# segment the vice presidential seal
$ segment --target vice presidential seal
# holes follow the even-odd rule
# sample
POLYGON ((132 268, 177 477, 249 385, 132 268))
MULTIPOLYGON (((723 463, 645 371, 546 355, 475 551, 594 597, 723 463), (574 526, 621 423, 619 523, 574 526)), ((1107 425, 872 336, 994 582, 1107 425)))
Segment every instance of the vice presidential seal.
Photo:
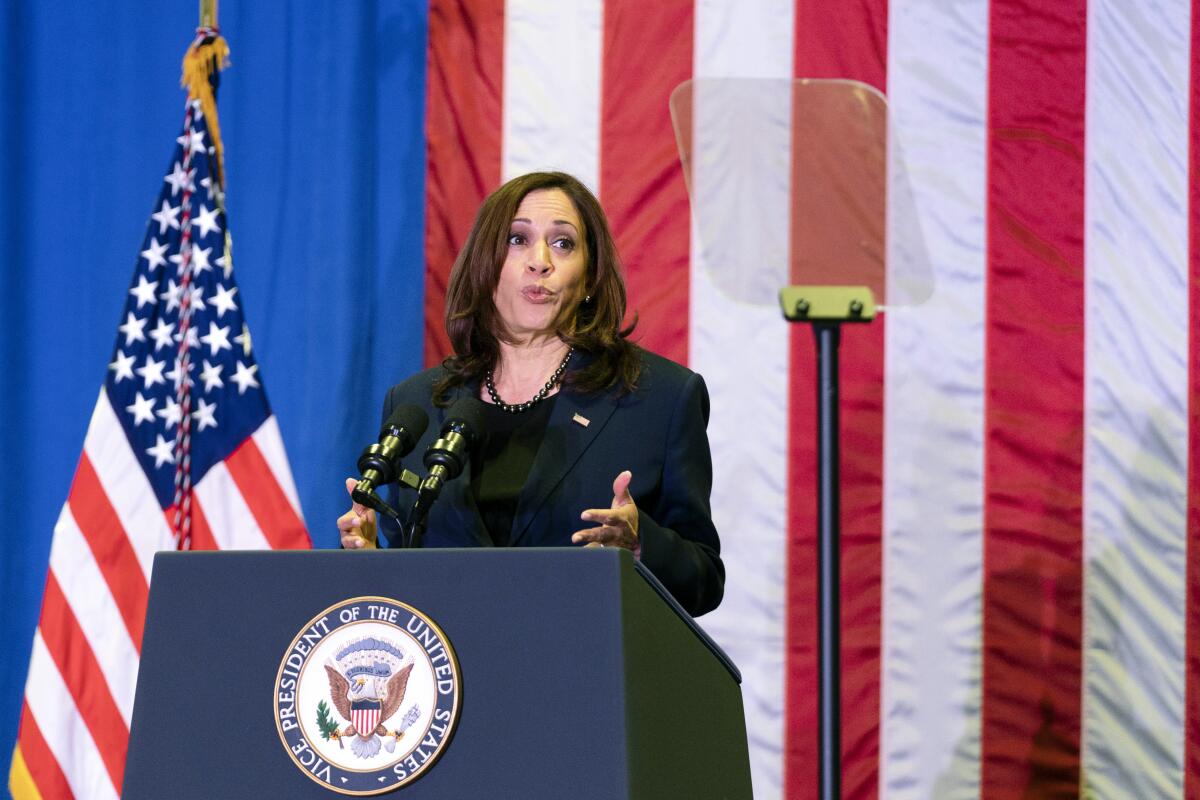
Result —
POLYGON ((320 613, 303 627, 284 654, 275 683, 275 718, 280 737, 292 760, 309 778, 340 793, 352 795, 379 794, 407 784, 432 766, 450 739, 458 717, 461 679, 455 654, 444 633, 423 613, 397 600, 380 597, 359 597, 346 600, 320 613))

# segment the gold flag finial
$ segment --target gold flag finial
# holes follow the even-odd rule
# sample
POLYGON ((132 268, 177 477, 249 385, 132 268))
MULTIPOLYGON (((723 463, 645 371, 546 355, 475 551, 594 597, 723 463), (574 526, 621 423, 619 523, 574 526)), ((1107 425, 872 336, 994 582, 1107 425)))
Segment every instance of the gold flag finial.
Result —
POLYGON ((217 10, 218 0, 200 0, 200 18, 199 27, 204 28, 218 29, 217 10))
POLYGON ((223 149, 217 117, 215 91, 213 75, 226 67, 229 61, 229 46, 217 29, 217 0, 201 0, 200 13, 200 27, 194 40, 183 58, 181 84, 187 88, 190 99, 199 103, 202 112, 206 117, 210 142, 216 158, 216 177, 223 186, 223 149))

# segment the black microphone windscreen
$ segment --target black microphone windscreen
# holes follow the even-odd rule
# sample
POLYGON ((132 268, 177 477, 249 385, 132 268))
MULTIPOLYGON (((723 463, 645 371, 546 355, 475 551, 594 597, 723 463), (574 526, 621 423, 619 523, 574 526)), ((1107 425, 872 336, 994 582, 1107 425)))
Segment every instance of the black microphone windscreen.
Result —
POLYGON ((398 429, 402 430, 406 448, 411 449, 425 432, 428 426, 428 416, 422 408, 414 404, 401 404, 394 408, 381 430, 380 438, 393 433, 398 429))
POLYGON ((446 414, 446 427, 459 423, 469 437, 475 439, 481 435, 485 427, 484 418, 484 410, 482 401, 472 397, 461 397, 450 406, 446 414))

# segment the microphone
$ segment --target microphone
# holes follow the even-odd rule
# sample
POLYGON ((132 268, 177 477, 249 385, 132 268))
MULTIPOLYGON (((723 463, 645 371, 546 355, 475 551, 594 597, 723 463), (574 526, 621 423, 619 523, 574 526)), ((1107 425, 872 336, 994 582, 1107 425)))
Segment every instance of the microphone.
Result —
POLYGON ((419 481, 414 474, 400 468, 400 460, 411 451, 428 427, 428 416, 419 406, 412 404, 401 404, 395 408, 381 429, 378 442, 365 448, 358 460, 357 466, 362 476, 352 492, 352 500, 392 516, 397 516, 375 493, 377 487, 398 480, 416 489, 419 481))
POLYGON ((430 507, 439 495, 445 483, 461 475, 472 449, 479 439, 484 429, 484 413, 481 401, 470 397, 463 397, 453 403, 448 410, 440 437, 431 444, 424 454, 423 462, 430 472, 420 484, 417 498, 410 513, 409 526, 411 546, 418 546, 421 531, 430 507))

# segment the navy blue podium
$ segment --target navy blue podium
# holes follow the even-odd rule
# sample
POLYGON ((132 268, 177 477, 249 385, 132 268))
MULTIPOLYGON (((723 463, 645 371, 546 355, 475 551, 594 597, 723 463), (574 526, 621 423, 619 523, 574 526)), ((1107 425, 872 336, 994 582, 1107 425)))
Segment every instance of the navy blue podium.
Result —
POLYGON ((455 650, 461 679, 457 726, 434 762, 410 783, 378 796, 403 800, 477 798, 612 800, 623 798, 751 798, 744 714, 736 667, 627 551, 609 548, 582 549, 477 549, 469 550, 162 553, 155 558, 123 792, 125 800, 149 798, 331 798, 342 796, 312 779, 293 760, 276 727, 276 683, 284 656, 309 620, 350 597, 389 597, 417 609, 434 622, 455 650))

